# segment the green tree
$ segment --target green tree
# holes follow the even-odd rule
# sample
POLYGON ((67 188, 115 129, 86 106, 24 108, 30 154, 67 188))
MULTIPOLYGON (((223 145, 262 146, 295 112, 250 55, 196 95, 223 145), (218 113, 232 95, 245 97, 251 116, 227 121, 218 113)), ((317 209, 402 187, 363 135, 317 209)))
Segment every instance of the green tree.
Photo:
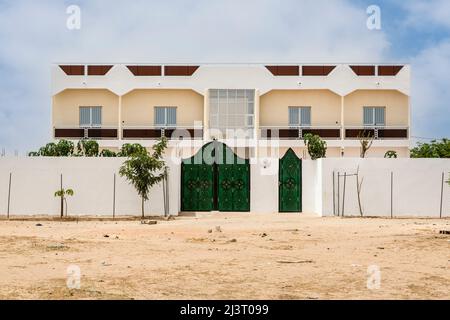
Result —
POLYGON ((398 158, 397 152, 392 150, 390 150, 386 152, 384 156, 384 158, 398 158))
POLYGON ((74 143, 63 139, 63 140, 58 141, 58 142, 56 145, 57 156, 62 157, 68 157, 72 155, 74 151, 74 143))
POLYGON ((326 156, 327 145, 326 142, 321 139, 318 135, 306 134, 304 137, 304 141, 307 147, 308 151, 309 154, 312 160, 315 160, 321 158, 325 158, 326 156))
POLYGON ((40 148, 38 152, 31 152, 27 155, 37 157, 35 156, 52 157, 65 157, 72 156, 74 151, 74 144, 70 141, 68 141, 63 139, 55 143, 52 142, 47 144, 43 147, 40 148))
POLYGON ((78 155, 88 157, 98 157, 99 153, 99 145, 97 141, 93 140, 85 139, 83 139, 78 142, 77 147, 77 151, 78 155))
POLYGON ((411 149, 411 158, 450 158, 450 140, 445 138, 439 141, 437 140, 433 140, 429 143, 421 143, 419 142, 415 148, 411 149))
POLYGON ((44 146, 40 148, 38 152, 40 156, 47 157, 56 157, 58 154, 57 148, 56 144, 52 142, 53 143, 49 143, 44 146))
POLYGON ((100 153, 99 156, 102 157, 106 157, 110 158, 113 157, 117 157, 117 154, 116 153, 112 151, 107 149, 103 149, 100 153))
POLYGON ((54 196, 56 197, 60 197, 61 201, 61 212, 60 210, 61 218, 65 217, 64 216, 64 202, 66 205, 66 218, 67 216, 68 209, 67 200, 67 196, 72 196, 74 195, 74 191, 71 189, 65 189, 63 188, 55 192, 54 196))
POLYGON ((132 154, 124 163, 121 167, 119 172, 121 176, 126 178, 135 188, 141 199, 141 210, 142 218, 145 218, 144 203, 148 200, 150 189, 155 185, 162 181, 167 176, 167 167, 162 157, 163 153, 167 146, 167 139, 163 137, 153 148, 153 152, 151 155, 147 152, 141 152, 132 154))
POLYGON ((142 145, 138 144, 124 144, 121 149, 121 150, 118 154, 119 157, 129 157, 135 154, 140 154, 147 153, 147 151, 142 145))

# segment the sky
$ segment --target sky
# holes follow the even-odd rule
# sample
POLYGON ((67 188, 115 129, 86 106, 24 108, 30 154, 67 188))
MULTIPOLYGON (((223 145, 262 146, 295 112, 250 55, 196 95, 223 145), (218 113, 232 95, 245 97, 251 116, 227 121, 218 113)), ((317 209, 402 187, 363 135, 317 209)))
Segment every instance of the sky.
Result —
POLYGON ((112 63, 116 62, 155 63, 215 63, 232 62, 261 63, 266 62, 329 63, 410 63, 412 67, 412 136, 426 141, 450 136, 450 1, 445 0, 246 0, 118 0, 0 0, 0 152, 26 154, 51 140, 50 64, 59 62, 80 63, 112 63), (69 30, 65 24, 69 16, 66 11, 71 4, 81 8, 81 29, 69 30), (381 30, 370 30, 367 26, 369 5, 377 5, 381 10, 381 30))

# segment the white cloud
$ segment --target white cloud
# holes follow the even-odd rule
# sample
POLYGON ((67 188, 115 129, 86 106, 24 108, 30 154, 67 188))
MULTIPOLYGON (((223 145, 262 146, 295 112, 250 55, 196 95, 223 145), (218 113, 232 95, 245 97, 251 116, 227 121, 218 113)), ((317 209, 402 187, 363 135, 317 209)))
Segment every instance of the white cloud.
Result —
POLYGON ((419 28, 428 28, 432 26, 442 26, 450 28, 450 1, 446 0, 415 0, 413 1, 401 1, 402 7, 408 12, 408 17, 405 21, 405 25, 413 26, 419 28))
POLYGON ((450 39, 446 39, 435 46, 423 50, 418 56, 413 59, 412 103, 414 136, 433 138, 443 138, 449 135, 450 87, 450 39))

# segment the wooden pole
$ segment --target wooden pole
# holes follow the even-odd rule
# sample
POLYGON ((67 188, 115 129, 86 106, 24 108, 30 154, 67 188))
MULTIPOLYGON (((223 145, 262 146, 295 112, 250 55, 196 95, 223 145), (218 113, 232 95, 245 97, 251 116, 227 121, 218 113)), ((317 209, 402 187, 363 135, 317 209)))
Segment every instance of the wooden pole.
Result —
POLYGON ((335 202, 335 171, 333 171, 333 212, 334 216, 336 215, 335 202))
POLYGON ((347 175, 345 171, 344 175, 344 179, 343 192, 342 209, 342 217, 344 217, 345 213, 345 199, 346 185, 346 181, 347 175))
POLYGON ((116 197, 116 173, 114 173, 113 188, 113 219, 115 219, 115 215, 116 207, 115 209, 116 197))
POLYGON ((444 184, 445 174, 443 171, 442 176, 441 185, 441 189, 440 206, 440 218, 442 218, 443 208, 443 198, 444 184))
POLYGON ((60 190, 62 194, 61 195, 61 201, 60 199, 61 205, 61 214, 60 212, 61 218, 63 218, 64 212, 64 194, 62 193, 63 191, 63 176, 61 173, 60 178, 60 190))
POLYGON ((337 202, 338 216, 340 216, 340 172, 338 172, 338 182, 337 189, 338 197, 337 202))
POLYGON ((11 190, 12 174, 13 173, 10 173, 9 178, 8 196, 7 211, 7 219, 11 218, 10 217, 10 206, 11 190))
POLYGON ((391 209, 391 218, 393 218, 394 217, 393 212, 393 172, 391 172, 391 205, 390 203, 391 209))

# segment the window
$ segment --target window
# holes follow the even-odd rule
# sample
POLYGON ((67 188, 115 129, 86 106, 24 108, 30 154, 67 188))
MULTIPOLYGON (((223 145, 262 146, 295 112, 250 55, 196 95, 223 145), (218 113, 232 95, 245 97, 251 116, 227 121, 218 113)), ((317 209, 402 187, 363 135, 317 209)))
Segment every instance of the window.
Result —
POLYGON ((303 126, 311 126, 311 107, 289 107, 289 126, 296 126, 294 127, 303 126))
POLYGON ((363 116, 363 122, 365 126, 384 126, 385 124, 385 107, 364 107, 363 116))
POLYGON ((209 91, 210 113, 210 125, 211 129, 218 129, 224 131, 228 129, 252 129, 254 125, 255 90, 235 89, 212 89, 209 91))
POLYGON ((102 121, 102 107, 80 107, 79 112, 79 119, 80 127, 101 127, 102 121))
POLYGON ((162 127, 175 127, 177 123, 177 112, 176 114, 177 108, 175 107, 155 107, 155 116, 154 120, 155 126, 162 127))

